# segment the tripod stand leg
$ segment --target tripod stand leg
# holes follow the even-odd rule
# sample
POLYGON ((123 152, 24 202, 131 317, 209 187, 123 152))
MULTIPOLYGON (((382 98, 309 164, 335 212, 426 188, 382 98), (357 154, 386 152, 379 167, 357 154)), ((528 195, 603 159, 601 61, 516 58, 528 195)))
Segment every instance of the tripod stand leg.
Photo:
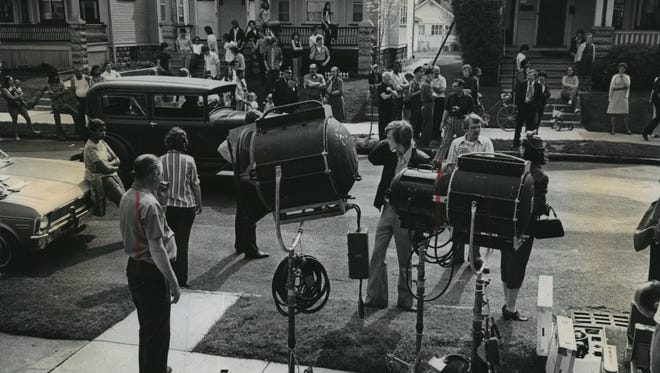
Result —
MULTIPOLYGON (((475 297, 473 311, 473 333, 471 357, 471 373, 487 373, 488 369, 487 365, 478 355, 477 351, 482 342, 483 336, 483 320, 482 311, 484 286, 483 273, 479 269, 477 276, 475 286, 475 297)), ((471 218, 469 242, 470 257, 472 255, 474 244, 474 236, 477 205, 477 201, 472 201, 471 210, 471 218)))
POLYGON ((296 298, 295 285, 294 251, 290 251, 288 259, 288 268, 289 270, 287 282, 288 324, 288 348, 289 352, 288 367, 288 373, 295 373, 296 364, 295 351, 296 346, 295 327, 296 298))

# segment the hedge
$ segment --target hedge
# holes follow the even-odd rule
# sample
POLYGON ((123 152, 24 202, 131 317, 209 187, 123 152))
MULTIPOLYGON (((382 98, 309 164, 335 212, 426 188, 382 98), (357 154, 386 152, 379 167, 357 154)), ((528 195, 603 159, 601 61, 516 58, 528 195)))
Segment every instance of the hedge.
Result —
POLYGON ((475 67, 481 67, 483 74, 481 79, 482 85, 496 84, 498 68, 503 50, 503 33, 500 10, 501 6, 500 1, 484 0, 453 0, 452 4, 455 22, 456 33, 461 45, 463 61, 475 67))
POLYGON ((594 68, 593 79, 593 88, 599 90, 608 90, 610 82, 612 76, 618 72, 617 65, 621 62, 625 62, 628 66, 627 74, 631 76, 631 90, 643 90, 650 91, 653 80, 660 72, 660 46, 654 47, 638 44, 636 45, 613 46, 605 56, 596 60, 594 68))

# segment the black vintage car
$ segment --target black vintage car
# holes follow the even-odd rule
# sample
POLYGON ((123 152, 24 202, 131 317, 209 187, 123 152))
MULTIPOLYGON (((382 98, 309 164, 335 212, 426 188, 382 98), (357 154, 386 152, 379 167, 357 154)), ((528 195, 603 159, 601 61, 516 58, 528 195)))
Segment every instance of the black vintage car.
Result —
POLYGON ((105 140, 117 154, 121 161, 120 175, 124 181, 130 181, 133 161, 140 154, 149 153, 160 155, 165 154, 164 136, 173 127, 178 126, 184 129, 188 134, 190 145, 189 153, 195 158, 200 174, 205 175, 216 174, 228 165, 217 152, 218 146, 224 141, 230 129, 245 124, 245 113, 224 105, 223 95, 227 94, 233 97, 235 84, 211 80, 181 77, 154 76, 131 76, 98 83, 89 90, 87 98, 89 113, 89 117, 102 119, 107 124, 107 136, 105 140))

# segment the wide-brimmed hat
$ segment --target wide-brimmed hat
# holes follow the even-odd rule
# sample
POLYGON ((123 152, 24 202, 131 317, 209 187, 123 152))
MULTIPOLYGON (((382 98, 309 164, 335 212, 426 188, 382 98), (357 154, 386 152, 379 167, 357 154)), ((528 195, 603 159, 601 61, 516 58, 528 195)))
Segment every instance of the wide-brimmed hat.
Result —
POLYGON ((526 133, 526 135, 522 140, 522 144, 533 149, 540 150, 545 149, 546 145, 546 142, 538 135, 534 132, 530 131, 526 133))

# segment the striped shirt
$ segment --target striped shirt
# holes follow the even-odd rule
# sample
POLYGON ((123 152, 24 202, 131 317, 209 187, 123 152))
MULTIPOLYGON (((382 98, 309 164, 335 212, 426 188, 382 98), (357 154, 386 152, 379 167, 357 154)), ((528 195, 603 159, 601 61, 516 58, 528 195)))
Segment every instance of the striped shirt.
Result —
POLYGON ((163 169, 163 180, 170 182, 166 204, 168 206, 174 207, 189 208, 195 207, 202 201, 196 201, 195 195, 202 195, 199 191, 200 183, 195 162, 192 157, 175 150, 170 150, 160 158, 163 169))

